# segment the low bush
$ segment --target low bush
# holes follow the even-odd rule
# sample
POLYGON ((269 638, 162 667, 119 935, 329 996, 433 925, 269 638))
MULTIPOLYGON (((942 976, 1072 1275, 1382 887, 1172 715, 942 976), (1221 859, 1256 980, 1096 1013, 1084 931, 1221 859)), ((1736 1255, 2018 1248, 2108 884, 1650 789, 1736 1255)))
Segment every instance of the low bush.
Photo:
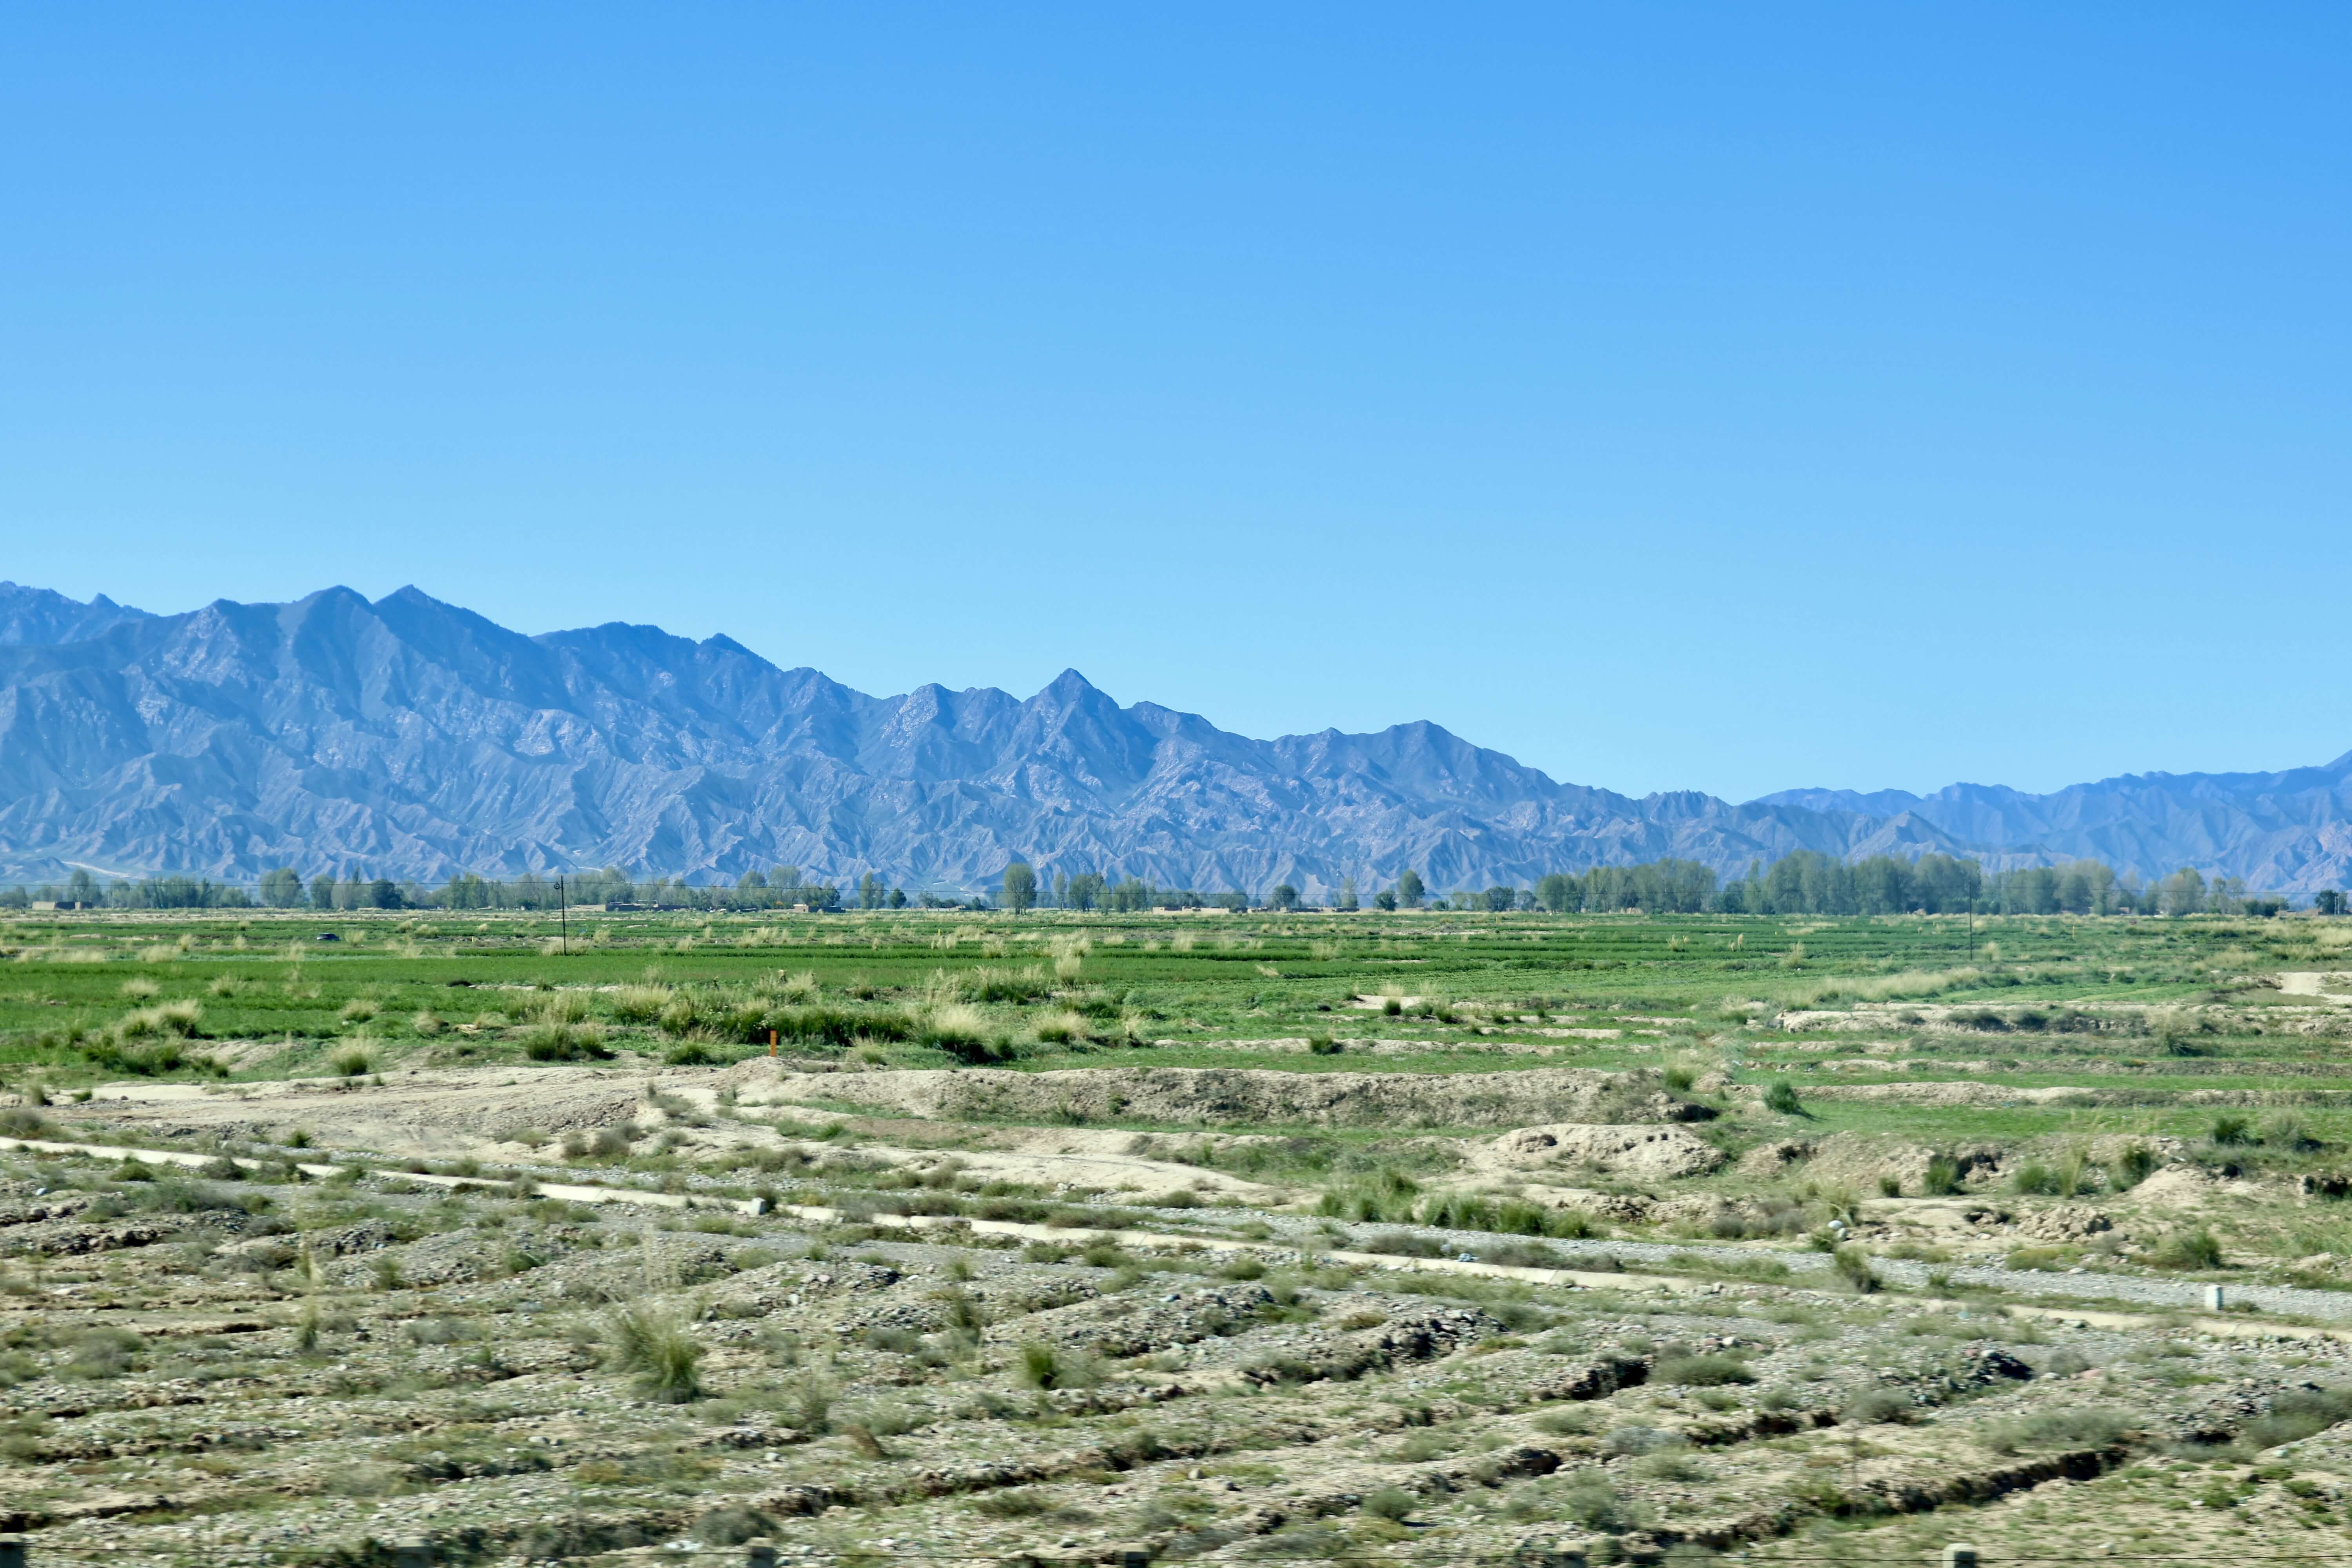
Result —
POLYGON ((2208 1270, 2224 1268, 2224 1259, 2219 1242, 2210 1230, 2200 1226, 2193 1229, 2178 1230, 2165 1237, 2147 1256, 2146 1261, 2157 1268, 2183 1270, 2208 1270))
POLYGON ((685 1404, 703 1396, 698 1367, 703 1350, 678 1321, 646 1307, 625 1307, 614 1313, 606 1327, 607 1363, 613 1370, 633 1374, 639 1395, 660 1403, 685 1404))
POLYGON ((1864 1391, 1848 1402, 1839 1414, 1841 1422, 1847 1425, 1877 1425, 1900 1423, 1907 1420, 1914 1407, 1909 1396, 1894 1388, 1877 1388, 1864 1391))
POLYGON ((2130 1425, 2117 1411, 2094 1407, 2070 1407, 2042 1411, 1989 1422, 1977 1430, 1977 1441, 1992 1452, 2004 1454, 2056 1449, 2108 1448, 2122 1441, 2130 1425))
POLYGON ((1740 1359, 1727 1354, 1707 1353, 1664 1357, 1656 1363, 1651 1381, 1670 1385, 1705 1387, 1753 1383, 1756 1376, 1740 1359))

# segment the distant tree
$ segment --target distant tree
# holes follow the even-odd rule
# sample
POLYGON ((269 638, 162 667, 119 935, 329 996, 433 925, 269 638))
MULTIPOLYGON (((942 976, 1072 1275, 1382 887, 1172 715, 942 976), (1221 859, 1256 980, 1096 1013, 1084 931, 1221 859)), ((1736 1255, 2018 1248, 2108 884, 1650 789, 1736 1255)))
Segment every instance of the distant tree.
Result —
POLYGON ((887 907, 894 910, 904 909, 908 903, 908 896, 902 888, 894 887, 888 895, 887 907))
POLYGON ((1104 878, 1094 873, 1083 873, 1068 879, 1066 889, 1062 893, 1063 908, 1090 910, 1096 908, 1104 895, 1106 885, 1104 878))
POLYGON ((2165 879, 2163 885, 2163 906, 2165 913, 2177 916, 2200 912, 2205 904, 2205 881, 2201 875, 2192 868, 2184 867, 2165 879))
POLYGON ((769 885, 768 879, 764 874, 754 868, 744 873, 738 884, 739 890, 765 890, 769 885))
POLYGON ((1425 885, 1421 878, 1413 869, 1406 868, 1400 876, 1394 889, 1396 905, 1408 909, 1418 909, 1426 896, 1425 885))
POLYGON ((1025 912, 1033 907, 1036 899, 1038 881, 1034 869, 1025 862, 1016 860, 1008 866, 1003 875, 1002 901, 1003 907, 1017 912, 1025 912))
POLYGON ((399 887, 388 879, 378 879, 364 885, 364 898, 366 906, 381 910, 394 910, 404 907, 399 887))
POLYGON ((87 868, 76 868, 68 879, 64 894, 64 900, 95 904, 100 900, 100 889, 94 876, 87 868))
POLYGON ((1296 910, 1299 900, 1299 895, 1297 889, 1286 883, 1276 885, 1272 891, 1269 901, 1275 910, 1286 911, 1296 910))
POLYGON ((885 883, 877 876, 870 872, 862 876, 857 886, 858 909, 867 910, 882 908, 887 896, 885 883))
POLYGON ((310 906, 319 910, 331 910, 336 905, 336 879, 331 875, 322 874, 312 879, 310 889, 310 906))
POLYGON ((798 889, 802 886, 803 875, 800 868, 793 865, 778 865, 771 873, 769 885, 777 889, 789 892, 798 889))
POLYGON ((2332 889, 2321 889, 2315 897, 2315 907, 2317 912, 2326 916, 2337 916, 2346 913, 2346 895, 2342 890, 2332 889))
POLYGON ((259 880, 259 890, 264 902, 273 907, 291 908, 301 900, 302 886, 300 877, 289 868, 281 866, 268 872, 259 880))
POLYGON ((1395 910, 1398 906, 1397 895, 1393 890, 1384 889, 1375 894, 1374 902, 1376 908, 1382 910, 1395 910))
POLYGON ((1582 905, 1582 889, 1580 879, 1571 875, 1555 872, 1548 874, 1539 879, 1535 889, 1536 900, 1545 910, 1555 914, 1570 912, 1582 905))
POLYGON ((1491 912, 1505 912, 1513 909, 1517 901, 1517 890, 1509 887, 1497 885, 1488 889, 1485 895, 1486 908, 1491 912))
POLYGON ((1067 898, 1070 883, 1070 879, 1066 870, 1056 872, 1053 885, 1053 893, 1055 908, 1068 908, 1067 898))
POLYGON ((1352 876, 1345 876, 1342 880, 1338 905, 1339 910, 1352 911, 1360 909, 1356 882, 1352 876))

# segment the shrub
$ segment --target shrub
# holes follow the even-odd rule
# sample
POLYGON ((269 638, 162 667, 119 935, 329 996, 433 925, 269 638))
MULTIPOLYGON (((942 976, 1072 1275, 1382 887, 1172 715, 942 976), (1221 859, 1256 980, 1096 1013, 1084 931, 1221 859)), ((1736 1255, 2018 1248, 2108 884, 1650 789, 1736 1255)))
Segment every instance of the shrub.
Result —
POLYGON ((803 1005, 751 1013, 740 1027, 744 1037, 753 1043, 763 1042, 771 1028, 782 1039, 841 1048, 859 1040, 898 1041, 916 1032, 902 1014, 887 1010, 861 1011, 826 1006, 803 1005))
POLYGON ((602 1030, 593 1025, 551 1022, 536 1025, 525 1035, 525 1054, 534 1061, 560 1061, 608 1058, 614 1054, 604 1043, 602 1030))
POLYGON ((1364 1251, 1396 1256, 1431 1258, 1438 1257, 1444 1249, 1435 1238, 1402 1232, 1390 1232, 1375 1236, 1364 1244, 1364 1251))
POLYGON ((2352 1416, 2352 1389, 2341 1385, 2307 1389, 2288 1389, 2275 1397, 2268 1413, 2249 1424, 2241 1436, 2247 1447, 2261 1449, 2307 1437, 2352 1416))
POLYGON ((1558 1494, 1556 1505, 1562 1519, 1589 1530, 1615 1532, 1635 1528, 1640 1516, 1620 1496, 1609 1478, 1590 1468, 1579 1471, 1558 1494))
POLYGON ((2110 1173, 2117 1190, 2126 1190, 2137 1185, 2153 1173, 2157 1163, 2155 1153, 2145 1145, 2136 1143, 2126 1147, 2116 1156, 2110 1168, 2110 1173))
POLYGON ((1840 1422, 1849 1425, 1895 1424, 1907 1420, 1913 1407, 1909 1397, 1898 1390, 1891 1388, 1876 1388, 1862 1392, 1848 1403, 1840 1413, 1840 1422))
POLYGON ((1802 1104, 1793 1085, 1786 1079, 1775 1079, 1768 1088, 1764 1099, 1765 1107, 1775 1113, 1792 1116, 1804 1115, 1802 1104))
POLYGON ((1033 965, 1023 969, 976 967, 962 981, 957 989, 971 1002, 1023 1004, 1050 994, 1052 984, 1042 966, 1033 965))
POLYGON ((707 1545, 722 1548, 740 1546, 757 1537, 770 1534, 777 1529, 771 1517, 753 1507, 730 1503, 715 1509, 702 1516, 692 1528, 695 1537, 707 1545))
POLYGON ((961 1004, 947 1004, 927 1009, 910 1031, 916 1042, 945 1052, 967 1063, 992 1060, 996 1054, 989 1043, 985 1018, 976 1008, 961 1004))
POLYGON ((1364 1222, 1410 1222, 1420 1189, 1412 1177, 1391 1167, 1383 1166, 1367 1176, 1342 1186, 1327 1188, 1319 1200, 1318 1212, 1325 1216, 1364 1222))
POLYGON ((1712 1387, 1733 1384, 1748 1384, 1756 1381, 1753 1373, 1738 1357, 1718 1353, 1670 1356, 1658 1362, 1651 1377, 1654 1382, 1679 1386, 1712 1387))
POLYGON ((108 1327, 90 1330, 77 1341, 65 1370, 67 1376, 102 1379, 120 1376, 130 1371, 142 1342, 138 1335, 124 1329, 108 1327))
POLYGON ((1867 1293, 1879 1289, 1880 1283, 1867 1255, 1859 1246, 1850 1243, 1837 1246, 1832 1255, 1836 1272, 1856 1289, 1867 1293))
POLYGON ((1686 1452, 1676 1449, 1666 1449, 1644 1457, 1635 1462, 1634 1468, 1636 1473, 1648 1479, 1676 1482, 1690 1482, 1706 1479, 1711 1472, 1699 1459, 1686 1452))
POLYGON ((1960 1171, 1957 1161, 1948 1155, 1937 1154, 1928 1159, 1922 1183, 1922 1192, 1930 1196, 1949 1195, 1958 1192, 1960 1186, 1960 1171))
POLYGON ((1021 1347, 1019 1371, 1020 1381, 1027 1387, 1042 1390, 1091 1386, 1097 1380, 1096 1369, 1088 1359, 1038 1342, 1032 1342, 1021 1347))
POLYGON ((2225 1113, 2215 1117, 2210 1134, 2210 1140, 2215 1145, 2231 1146, 2248 1144, 2254 1141, 2250 1121, 2245 1116, 2234 1113, 2225 1113))
POLYGON ((607 1326, 607 1364, 614 1370, 634 1374, 639 1395, 660 1403, 685 1404, 702 1397, 703 1391, 698 1369, 702 1351, 679 1321, 646 1307, 627 1307, 615 1311, 607 1326))
POLYGON ((2325 1147, 2324 1141, 2310 1131, 2299 1119, 2291 1114, 2282 1113, 2265 1120, 2260 1131, 2260 1142, 2266 1147, 2291 1152, 2310 1152, 2325 1147))
POLYGON ((1087 1025, 1085 1016, 1073 1009, 1065 1008, 1048 1015, 1038 1022, 1035 1027, 1036 1038, 1043 1043, 1066 1045, 1082 1042, 1088 1037, 1087 1025))
POLYGON ((2118 1412, 2103 1408, 2071 1407, 2042 1411, 1986 1423, 1977 1433, 1978 1442, 1994 1453, 2010 1454, 2031 1450, 2108 1448, 2121 1441, 2130 1426, 2118 1412))
POLYGON ((371 1059, 363 1049, 353 1047, 337 1053, 329 1064, 338 1075, 346 1078, 364 1077, 373 1070, 371 1059))
POLYGON ((1616 1427, 1608 1434, 1601 1446, 1602 1453, 1612 1456, 1635 1456, 1647 1454, 1667 1446, 1675 1440, 1669 1434, 1653 1427, 1638 1425, 1628 1425, 1616 1427))
POLYGON ((1411 1494, 1396 1487, 1383 1487, 1365 1496, 1360 1506, 1363 1511, 1375 1517, 1401 1523, 1410 1516, 1415 1508, 1417 1500, 1411 1494))
POLYGON ((2194 1229, 2176 1231, 2165 1237, 2148 1255, 2146 1261, 2158 1268, 2189 1270, 2217 1269, 2225 1266, 2219 1242, 2210 1230, 2201 1226, 2194 1229))
POLYGON ((611 1010, 615 1019, 626 1023, 643 1025, 657 1019, 673 994, 667 987, 649 985, 624 986, 614 996, 611 1004, 611 1010))

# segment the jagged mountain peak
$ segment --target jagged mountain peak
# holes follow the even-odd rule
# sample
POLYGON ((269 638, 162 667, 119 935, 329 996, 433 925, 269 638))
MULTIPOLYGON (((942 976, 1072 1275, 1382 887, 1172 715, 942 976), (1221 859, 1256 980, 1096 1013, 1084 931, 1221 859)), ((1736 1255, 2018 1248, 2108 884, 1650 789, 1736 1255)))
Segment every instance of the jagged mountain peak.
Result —
POLYGON ((0 878, 49 879, 73 861, 245 878, 282 863, 302 871, 420 877, 596 866, 730 878, 781 862, 843 879, 872 870, 908 886, 981 887, 1017 856, 1044 869, 1143 876, 1158 883, 1261 891, 1284 879, 1315 898, 1348 877, 1375 887, 1412 866, 1438 888, 1531 881, 1546 871, 1681 855, 1731 873, 1801 847, 1831 854, 1975 852, 1997 866, 2092 855, 2149 875, 2186 863, 2291 892, 2337 883, 2352 869, 2352 753, 2326 767, 2268 774, 2140 774, 2042 795, 1970 784, 1934 794, 1797 790, 1736 805, 1695 791, 1660 792, 1642 800, 1557 780, 1426 720, 1257 741, 1149 700, 1124 706, 1070 668, 1025 700, 988 686, 868 697, 807 666, 782 668, 722 633, 697 640, 624 621, 529 637, 408 584, 374 601, 341 585, 280 605, 217 602, 174 617, 0 584, 0 878))
POLYGON ((55 591, 0 580, 0 646, 37 646, 76 641, 96 637, 115 626, 149 618, 147 612, 116 603, 100 592, 86 604, 55 591))

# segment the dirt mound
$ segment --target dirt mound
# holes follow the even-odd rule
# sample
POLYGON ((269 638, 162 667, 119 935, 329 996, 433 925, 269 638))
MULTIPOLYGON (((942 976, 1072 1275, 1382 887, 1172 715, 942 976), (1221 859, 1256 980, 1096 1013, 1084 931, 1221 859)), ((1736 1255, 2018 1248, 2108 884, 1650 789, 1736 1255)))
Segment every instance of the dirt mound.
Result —
MULTIPOLYGON (((2101 1090, 2077 1086, 2021 1087, 1971 1081, 1910 1081, 1867 1085, 1806 1086, 1800 1091, 1804 1098, 1846 1101, 1876 1101, 1935 1107, 1995 1106, 2098 1101, 2101 1090)), ((1885 1064, 1864 1063, 1864 1067, 1875 1070, 1885 1064)))
POLYGON ((1027 1073, 1003 1069, 899 1070, 822 1074, 779 1072, 773 1064, 755 1058, 724 1075, 749 1096, 782 1100, 848 1102, 936 1119, 1074 1122, 1110 1120, 1181 1124, 1513 1128, 1545 1122, 1663 1122, 1703 1119, 1711 1112, 1665 1093, 1662 1072, 1552 1068, 1487 1074, 1297 1073, 1233 1068, 1100 1068, 1027 1073))
POLYGON ((1793 1167, 1811 1159, 1817 1151, 1817 1145, 1812 1140, 1787 1139, 1764 1143, 1749 1150, 1740 1159, 1738 1168, 1742 1174, 1769 1179, 1785 1173, 1793 1167))
POLYGON ((1518 1129, 1494 1141, 1482 1153, 1478 1162, 1493 1169, 1534 1170, 1564 1165, 1578 1165, 1609 1173, 1667 1179, 1707 1173, 1724 1163, 1723 1152, 1679 1126, 1557 1123, 1518 1129))
POLYGON ((1954 1177, 1961 1183, 1980 1182, 2000 1173, 2005 1152, 1992 1144, 1936 1149, 1896 1137, 1876 1137, 1843 1131, 1820 1141, 1808 1173, 1826 1182, 1848 1184, 1866 1191, 1889 1179, 1905 1194, 1916 1195, 1925 1191, 1930 1163, 1941 1158, 1951 1160, 1954 1177))

